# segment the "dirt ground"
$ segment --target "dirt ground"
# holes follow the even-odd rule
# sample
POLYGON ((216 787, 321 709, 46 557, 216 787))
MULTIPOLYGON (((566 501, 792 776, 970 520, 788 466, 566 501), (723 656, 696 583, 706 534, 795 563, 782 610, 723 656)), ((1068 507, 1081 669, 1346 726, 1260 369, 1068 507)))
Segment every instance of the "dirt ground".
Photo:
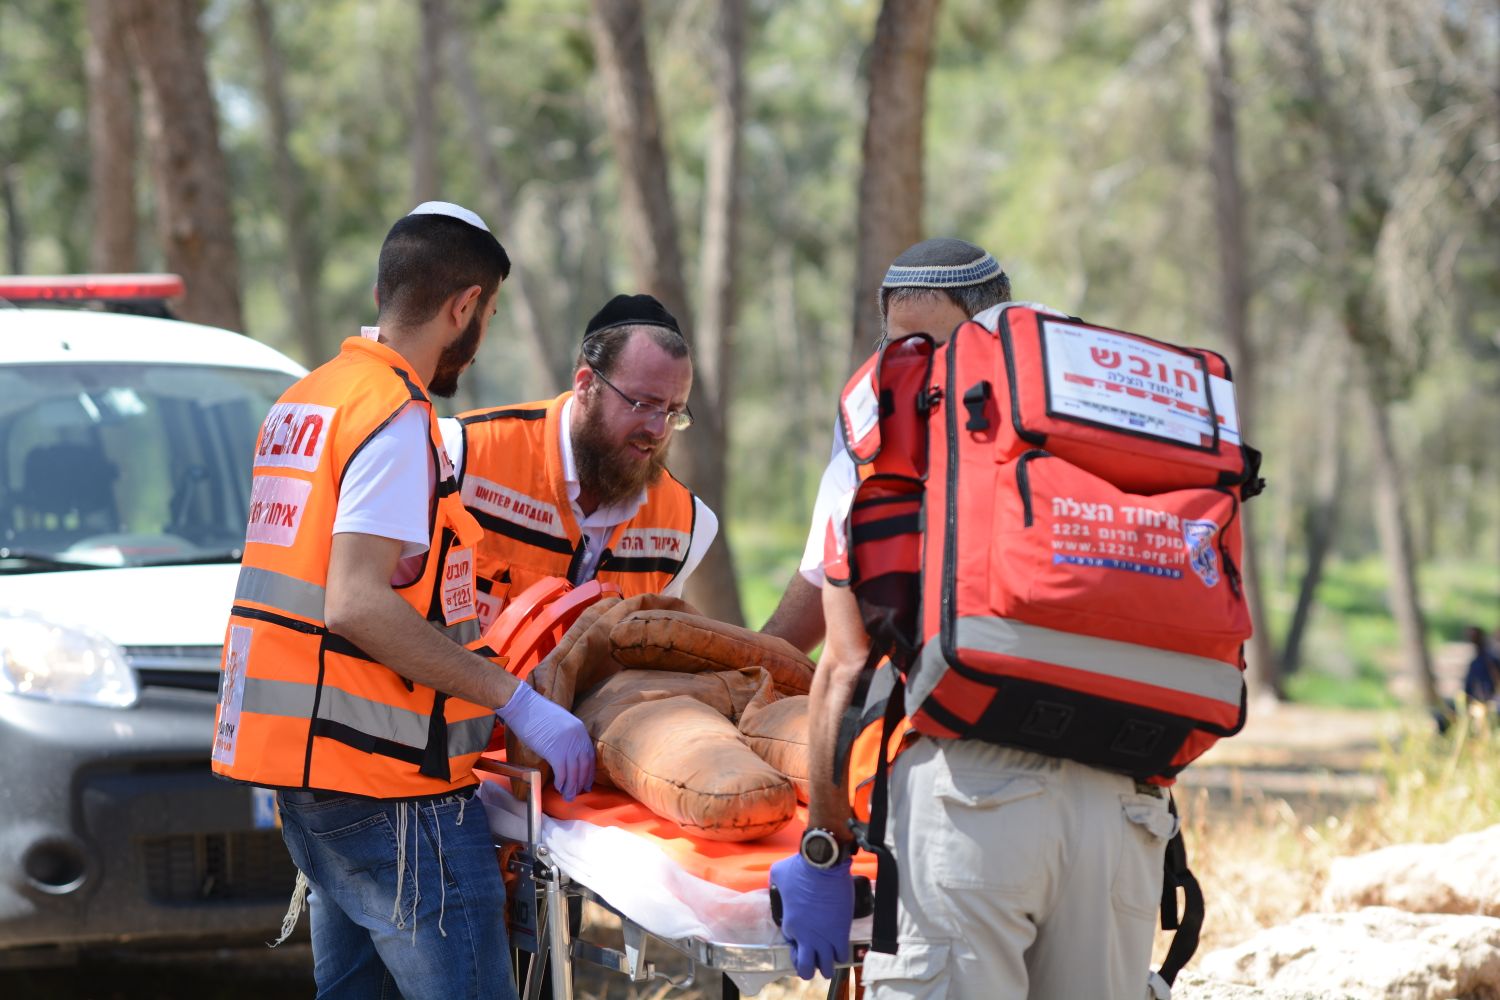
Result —
MULTIPOLYGON (((1413 720, 1397 713, 1322 709, 1296 705, 1266 705, 1253 708, 1244 732, 1219 744, 1183 776, 1179 798, 1195 807, 1254 808, 1279 799, 1302 816, 1332 811, 1375 794, 1377 780, 1370 770, 1384 742, 1394 741, 1413 720)), ((305 945, 288 945, 274 952, 265 949, 148 955, 124 952, 94 956, 72 966, 0 974, 0 996, 8 1000, 243 1000, 271 995, 288 998, 313 997, 310 949, 305 945)), ((584 1000, 661 1000, 666 997, 717 998, 718 977, 660 946, 650 956, 662 971, 678 979, 692 970, 698 974, 695 986, 679 992, 662 980, 633 985, 625 977, 578 962, 575 996, 584 1000)), ((822 995, 821 987, 789 982, 773 984, 759 995, 767 1000, 822 995)), ((619 941, 608 914, 591 914, 593 940, 606 945, 619 941)))

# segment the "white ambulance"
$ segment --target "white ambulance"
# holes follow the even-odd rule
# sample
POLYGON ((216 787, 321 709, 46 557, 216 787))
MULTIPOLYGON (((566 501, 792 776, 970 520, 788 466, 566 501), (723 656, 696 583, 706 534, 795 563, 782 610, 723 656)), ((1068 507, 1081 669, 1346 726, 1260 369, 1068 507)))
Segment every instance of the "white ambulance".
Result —
POLYGON ((295 878, 266 793, 217 780, 209 768, 220 650, 244 538, 253 448, 260 423, 277 396, 304 371, 287 357, 243 335, 167 319, 161 302, 182 291, 175 276, 120 275, 59 278, 0 278, 0 968, 68 958, 95 946, 133 942, 213 944, 274 938, 295 878))

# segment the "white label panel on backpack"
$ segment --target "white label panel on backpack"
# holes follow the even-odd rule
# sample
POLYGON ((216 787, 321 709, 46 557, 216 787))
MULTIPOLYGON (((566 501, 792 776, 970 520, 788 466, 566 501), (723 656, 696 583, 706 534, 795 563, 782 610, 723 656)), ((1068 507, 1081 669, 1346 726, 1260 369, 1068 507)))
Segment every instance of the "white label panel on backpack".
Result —
POLYGON ((1048 321, 1044 325, 1050 412, 1193 446, 1201 446, 1211 441, 1209 390, 1197 358, 1142 340, 1084 326, 1048 321))
POLYGON ((1239 445, 1241 441, 1239 429, 1236 397, 1234 385, 1226 379, 1210 374, 1209 381, 1215 414, 1218 420, 1221 440, 1233 445, 1239 445))
POLYGON ((862 379, 856 387, 848 393, 843 403, 851 435, 850 444, 857 447, 877 425, 879 417, 879 401, 875 386, 875 377, 873 372, 862 379))

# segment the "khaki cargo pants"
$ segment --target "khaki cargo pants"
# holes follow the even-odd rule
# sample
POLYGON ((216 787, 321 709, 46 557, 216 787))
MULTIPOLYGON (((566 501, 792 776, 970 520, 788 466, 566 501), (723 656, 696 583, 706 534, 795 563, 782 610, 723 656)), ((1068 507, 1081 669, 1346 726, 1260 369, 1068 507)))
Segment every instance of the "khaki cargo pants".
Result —
POLYGON ((1161 894, 1164 847, 1177 828, 1165 797, 1139 791, 1132 779, 1064 760, 973 741, 923 738, 901 754, 893 768, 891 818, 887 839, 895 851, 900 871, 899 954, 868 954, 863 972, 872 1000, 1140 1000, 1148 996, 1149 963, 1161 894))

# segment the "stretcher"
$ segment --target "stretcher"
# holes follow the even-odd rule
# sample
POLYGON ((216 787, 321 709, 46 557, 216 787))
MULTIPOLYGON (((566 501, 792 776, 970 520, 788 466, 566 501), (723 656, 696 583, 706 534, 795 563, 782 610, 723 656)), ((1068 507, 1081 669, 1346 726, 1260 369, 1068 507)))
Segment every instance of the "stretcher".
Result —
MULTIPOLYGON (((795 851, 803 823, 795 820, 778 834, 746 845, 690 839, 618 791, 592 791, 569 803, 544 792, 539 771, 506 763, 499 754, 486 754, 475 767, 482 781, 479 791, 506 877, 508 926, 512 949, 533 955, 519 988, 523 1000, 542 1000, 545 980, 550 980, 550 1000, 573 1000, 573 964, 580 959, 640 983, 660 979, 679 989, 692 986, 695 974, 707 969, 718 981, 697 984, 706 996, 735 1000, 793 972, 790 950, 771 917, 766 877, 770 863, 795 851), (568 908, 574 899, 591 901, 619 918, 624 936, 622 948, 604 946, 571 933, 568 908), (693 971, 677 979, 658 969, 648 954, 663 947, 693 960, 693 971)), ((868 947, 870 920, 856 919, 851 937, 851 960, 830 983, 829 998, 844 995, 868 947)), ((873 859, 861 855, 856 870, 873 876, 873 859)))

